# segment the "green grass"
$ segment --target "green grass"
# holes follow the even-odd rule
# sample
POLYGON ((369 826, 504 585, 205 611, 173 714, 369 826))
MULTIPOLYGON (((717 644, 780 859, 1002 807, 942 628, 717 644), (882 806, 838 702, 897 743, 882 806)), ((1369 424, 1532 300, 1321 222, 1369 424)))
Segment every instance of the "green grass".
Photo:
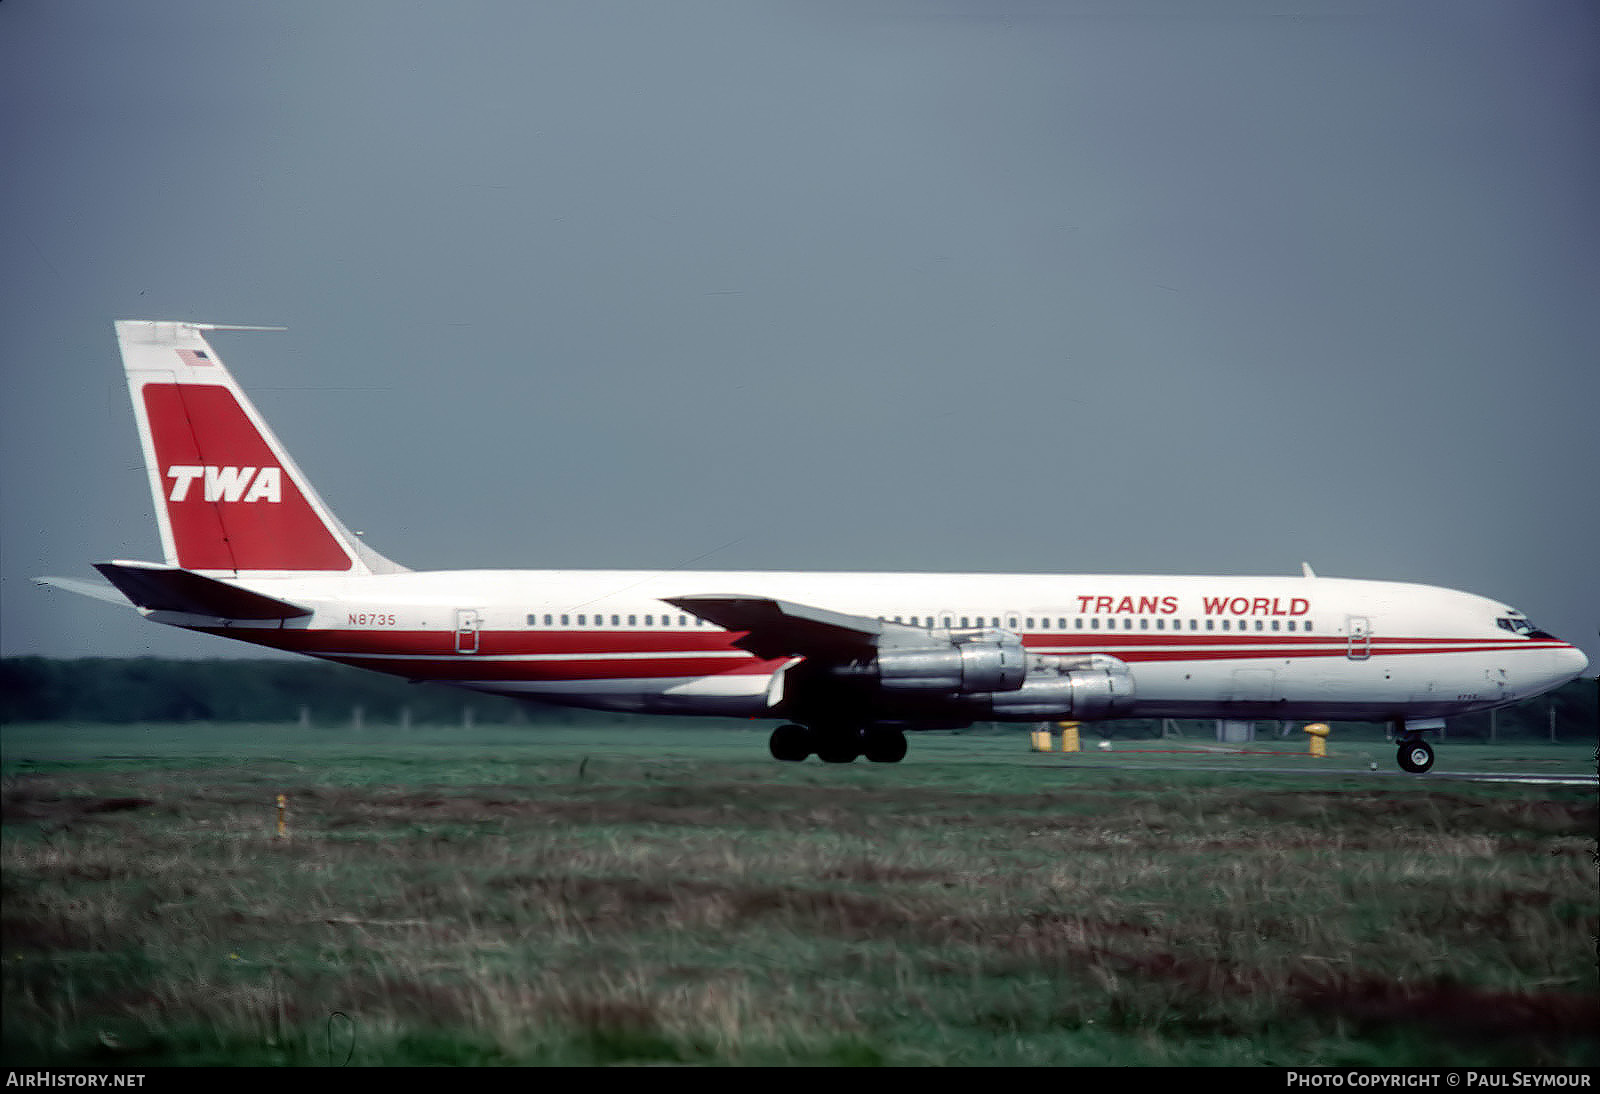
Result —
POLYGON ((758 730, 432 729, 50 725, 0 728, 3 769, 3 1039, 7 1065, 627 1063, 881 1065, 1088 1064, 1503 1065, 1600 1063, 1594 790, 1452 781, 1450 771, 1594 771, 1593 746, 1440 744, 1437 777, 1399 777, 1382 742, 1332 742, 1330 759, 1310 760, 1302 739, 1219 753, 1212 742, 1123 742, 1071 756, 1028 753, 1026 734, 921 734, 902 765, 777 765, 758 730), (288 839, 274 837, 276 794, 288 796, 288 839))

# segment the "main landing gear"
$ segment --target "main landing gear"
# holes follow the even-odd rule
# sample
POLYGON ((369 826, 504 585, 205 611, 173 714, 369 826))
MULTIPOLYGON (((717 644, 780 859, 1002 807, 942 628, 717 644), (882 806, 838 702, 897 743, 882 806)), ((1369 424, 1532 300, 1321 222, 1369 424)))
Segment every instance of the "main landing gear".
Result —
POLYGON ((769 743, 770 752, 776 760, 792 762, 803 761, 814 752, 822 761, 829 763, 851 763, 860 756, 877 763, 895 763, 903 759, 908 749, 904 735, 899 729, 820 724, 812 727, 791 723, 780 726, 773 731, 769 743))

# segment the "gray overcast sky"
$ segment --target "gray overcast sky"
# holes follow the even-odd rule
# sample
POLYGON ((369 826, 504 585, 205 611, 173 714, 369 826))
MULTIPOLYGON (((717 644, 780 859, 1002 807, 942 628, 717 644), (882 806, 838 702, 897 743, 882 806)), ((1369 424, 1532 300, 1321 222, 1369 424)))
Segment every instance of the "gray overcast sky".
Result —
POLYGON ((13 0, 0 5, 0 506, 0 623, 4 654, 226 656, 257 651, 145 624, 130 612, 31 585, 34 574, 93 576, 90 561, 160 555, 110 323, 120 317, 286 325, 288 334, 218 334, 215 344, 333 507, 378 549, 415 568, 567 567, 1295 573, 1303 558, 1328 575, 1422 581, 1504 598, 1600 661, 1600 438, 1600 8, 1590 2, 1248 2, 426 3, 13 0))

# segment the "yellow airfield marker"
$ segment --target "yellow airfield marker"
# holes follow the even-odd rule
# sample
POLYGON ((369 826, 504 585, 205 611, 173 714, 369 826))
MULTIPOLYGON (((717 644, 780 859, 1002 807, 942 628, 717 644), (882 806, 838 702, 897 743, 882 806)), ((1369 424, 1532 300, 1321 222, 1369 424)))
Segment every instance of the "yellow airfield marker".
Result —
POLYGON ((1065 753, 1070 752, 1074 753, 1080 751, 1079 731, 1079 723, 1074 721, 1057 723, 1062 732, 1062 742, 1061 751, 1065 753))

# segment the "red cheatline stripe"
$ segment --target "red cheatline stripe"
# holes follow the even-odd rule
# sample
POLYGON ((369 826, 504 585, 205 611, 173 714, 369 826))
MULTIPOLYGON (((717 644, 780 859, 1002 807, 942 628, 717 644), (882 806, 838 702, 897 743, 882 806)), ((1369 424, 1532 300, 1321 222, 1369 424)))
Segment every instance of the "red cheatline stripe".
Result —
MULTIPOLYGON (((504 656, 726 653, 748 656, 732 644, 743 632, 559 631, 478 631, 480 654, 504 656)), ((1024 638, 1029 651, 1068 654, 1151 650, 1203 657, 1209 652, 1254 651, 1266 656, 1316 655, 1347 650, 1348 641, 1344 636, 1229 635, 1033 635, 1024 638)), ((288 629, 253 633, 250 640, 295 652, 436 655, 454 655, 456 634, 450 630, 288 629)), ((1395 653, 1414 648, 1422 652, 1563 649, 1564 643, 1515 640, 1375 636, 1364 644, 1374 652, 1395 653)))
MULTIPOLYGON (((730 644, 740 635, 718 630, 713 632, 481 631, 476 634, 481 654, 509 656, 656 653, 667 655, 697 652, 748 655, 730 644)), ((316 629, 285 629, 249 635, 248 639, 289 651, 315 654, 346 653, 437 656, 456 654, 456 632, 452 630, 316 629)))
MULTIPOLYGON (((1350 652, 1344 642, 1319 649, 1283 649, 1268 645, 1226 649, 1199 649, 1121 648, 1111 652, 1124 661, 1239 661, 1243 659, 1282 659, 1286 661, 1298 661, 1307 657, 1348 657, 1350 652)), ((1422 654, 1493 653, 1497 651, 1519 651, 1532 648, 1556 650, 1558 646, 1503 645, 1495 643, 1473 646, 1396 646, 1384 641, 1374 641, 1369 645, 1357 647, 1368 657, 1396 657, 1422 654)), ((1060 656, 1071 656, 1075 653, 1087 653, 1081 649, 1063 649, 1060 656)))
MULTIPOLYGON (((550 681, 595 679, 674 678, 771 673, 784 659, 764 661, 730 645, 739 633, 563 631, 480 632, 477 653, 457 653, 454 631, 242 629, 210 629, 257 643, 388 673, 428 679, 550 681)), ((1337 637, 1137 635, 1035 636, 1030 652, 1072 657, 1102 652, 1129 662, 1216 662, 1253 659, 1346 658, 1350 652, 1346 639, 1337 637)), ((1566 648, 1562 643, 1468 639, 1390 638, 1374 638, 1361 647, 1368 657, 1566 648)))
POLYGON ((752 662, 731 666, 726 659, 606 659, 563 661, 494 660, 465 655, 452 659, 394 660, 329 653, 318 655, 348 665, 411 677, 435 680, 530 681, 613 680, 643 678, 694 678, 717 675, 768 675, 782 662, 752 662))

